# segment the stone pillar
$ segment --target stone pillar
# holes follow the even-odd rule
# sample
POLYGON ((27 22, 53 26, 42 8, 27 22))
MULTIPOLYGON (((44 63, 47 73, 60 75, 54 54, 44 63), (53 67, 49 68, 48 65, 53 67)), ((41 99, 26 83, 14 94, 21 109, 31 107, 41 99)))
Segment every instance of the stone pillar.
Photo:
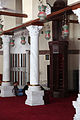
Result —
POLYGON ((39 105, 43 105, 44 103, 43 99, 44 93, 43 89, 42 91, 39 85, 39 32, 41 28, 42 30, 42 26, 34 26, 32 25, 28 27, 27 28, 29 32, 31 40, 30 38, 31 42, 30 51, 30 85, 27 91, 26 90, 27 100, 26 99, 25 104, 32 106, 39 105))
POLYGON ((10 59, 9 46, 9 41, 10 39, 8 35, 4 35, 2 36, 3 42, 3 79, 1 87, 1 96, 3 97, 14 96, 12 92, 13 86, 10 85, 10 59))
POLYGON ((26 50, 26 72, 27 76, 26 80, 27 78, 26 85, 28 81, 29 83, 30 79, 29 81, 30 76, 29 78, 30 68, 30 62, 28 61, 30 61, 29 57, 30 51, 28 50, 26 50))
MULTIPOLYGON (((80 120, 80 55, 79 57, 79 92, 78 97, 76 101, 73 101, 73 105, 75 109, 76 113, 77 114, 75 114, 73 119, 76 120, 80 120)), ((78 17, 78 21, 80 25, 80 8, 77 9, 73 10, 74 14, 76 14, 78 17)))

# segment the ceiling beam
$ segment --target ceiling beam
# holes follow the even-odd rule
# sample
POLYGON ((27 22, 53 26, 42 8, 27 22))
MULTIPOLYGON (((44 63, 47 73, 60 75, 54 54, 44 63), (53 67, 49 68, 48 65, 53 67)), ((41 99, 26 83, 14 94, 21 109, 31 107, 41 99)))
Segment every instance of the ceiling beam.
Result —
POLYGON ((45 22, 52 21, 54 17, 55 19, 57 15, 58 16, 59 14, 59 16, 65 12, 69 12, 70 10, 70 12, 75 9, 80 8, 80 3, 78 4, 66 7, 60 10, 53 12, 49 15, 47 17, 45 21, 40 22, 40 19, 39 18, 34 20, 32 20, 21 25, 5 31, 2 33, 5 34, 10 32, 14 32, 18 30, 22 29, 30 25, 36 25, 43 26, 45 22))
POLYGON ((36 20, 32 20, 19 26, 13 28, 5 31, 2 33, 5 34, 12 32, 12 33, 18 30, 23 29, 30 25, 34 25, 43 26, 45 25, 43 23, 38 20, 40 19, 34 19, 36 20))
POLYGON ((66 7, 62 9, 55 12, 52 12, 49 16, 48 14, 47 19, 49 19, 57 15, 59 15, 65 12, 71 11, 75 9, 80 8, 80 3, 78 4, 66 7))
POLYGON ((22 17, 27 18, 28 16, 26 14, 16 13, 3 11, 0 11, 0 15, 3 15, 16 17, 22 17))
POLYGON ((69 20, 68 24, 69 23, 74 23, 79 24, 78 20, 69 20))

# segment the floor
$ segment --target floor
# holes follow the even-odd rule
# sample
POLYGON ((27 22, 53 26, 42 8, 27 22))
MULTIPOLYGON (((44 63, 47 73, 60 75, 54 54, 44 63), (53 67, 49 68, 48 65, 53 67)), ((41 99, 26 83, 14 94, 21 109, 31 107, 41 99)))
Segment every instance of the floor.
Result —
POLYGON ((38 106, 31 106, 33 107, 26 105, 25 104, 26 96, 19 96, 15 97, 1 98, 0 96, 0 120, 73 120, 73 117, 75 113, 75 110, 72 105, 72 101, 76 100, 76 95, 74 95, 64 98, 50 98, 50 103, 46 105, 38 106))

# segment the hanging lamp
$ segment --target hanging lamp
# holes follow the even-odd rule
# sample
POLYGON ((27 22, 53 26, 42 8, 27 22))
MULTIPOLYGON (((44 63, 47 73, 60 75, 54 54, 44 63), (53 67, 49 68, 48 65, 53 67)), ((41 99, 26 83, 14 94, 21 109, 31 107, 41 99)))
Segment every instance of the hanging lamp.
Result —
POLYGON ((51 38, 50 33, 50 28, 49 24, 47 24, 45 34, 45 39, 48 40, 51 38))
POLYGON ((67 37, 68 37, 69 33, 69 29, 67 23, 66 16, 65 14, 65 18, 64 23, 62 27, 62 35, 63 39, 67 37))
POLYGON ((3 32, 3 27, 2 22, 3 22, 1 18, 0 20, 0 34, 4 33, 3 32))
POLYGON ((3 45, 2 39, 0 36, 0 49, 2 49, 2 43, 3 45))
POLYGON ((22 33, 21 40, 21 44, 24 45, 25 45, 26 42, 25 39, 24 33, 22 33))
POLYGON ((39 11, 38 16, 40 19, 40 21, 45 20, 46 16, 46 11, 45 13, 46 9, 46 6, 42 4, 42 1, 40 1, 40 6, 39 4, 38 9, 39 11))
POLYGON ((14 43, 14 39, 13 35, 10 39, 10 46, 14 47, 12 46, 16 45, 14 43))

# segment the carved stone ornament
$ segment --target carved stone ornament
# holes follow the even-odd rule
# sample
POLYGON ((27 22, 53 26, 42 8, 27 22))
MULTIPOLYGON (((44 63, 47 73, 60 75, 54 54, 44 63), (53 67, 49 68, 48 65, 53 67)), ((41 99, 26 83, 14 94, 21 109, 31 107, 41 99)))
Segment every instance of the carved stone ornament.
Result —
POLYGON ((40 30, 42 29, 42 26, 36 26, 32 25, 28 27, 26 27, 28 30, 30 34, 30 36, 38 35, 40 30))

